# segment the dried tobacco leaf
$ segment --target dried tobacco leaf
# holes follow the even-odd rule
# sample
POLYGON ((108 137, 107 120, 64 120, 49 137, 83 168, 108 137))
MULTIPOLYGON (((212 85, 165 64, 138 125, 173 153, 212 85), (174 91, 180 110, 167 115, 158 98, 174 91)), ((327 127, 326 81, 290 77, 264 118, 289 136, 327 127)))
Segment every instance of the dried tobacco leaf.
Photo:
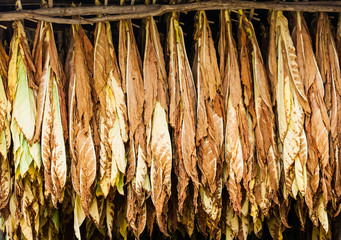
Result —
MULTIPOLYGON (((242 24, 242 18, 240 18, 238 33, 238 38, 240 57, 240 63, 241 79, 243 87, 244 104, 245 104, 247 123, 247 129, 244 133, 244 142, 243 146, 247 150, 243 152, 244 158, 246 160, 243 178, 243 186, 246 191, 247 201, 249 202, 250 214, 252 213, 254 223, 255 222, 259 222, 258 218, 261 217, 257 203, 255 195, 255 190, 258 187, 254 185, 257 178, 257 170, 259 167, 256 158, 256 153, 255 151, 256 147, 256 143, 254 127, 256 123, 256 118, 255 111, 253 84, 252 76, 250 59, 252 58, 251 54, 252 50, 252 44, 250 47, 247 34, 242 24), (247 137, 249 139, 245 139, 247 137)), ((247 216, 243 214, 244 217, 242 219, 244 223, 246 220, 247 216)), ((246 197, 245 200, 246 203, 246 197)))
POLYGON ((32 61, 27 39, 24 30, 22 22, 18 21, 14 23, 14 35, 11 42, 10 51, 10 61, 8 71, 8 85, 11 98, 13 105, 11 125, 11 131, 13 142, 13 150, 15 170, 15 182, 10 202, 10 211, 14 213, 10 215, 6 222, 6 228, 11 238, 15 238, 23 236, 27 239, 44 238, 47 234, 41 231, 46 225, 46 221, 42 221, 43 217, 49 218, 51 209, 45 205, 43 191, 43 182, 40 171, 41 163, 40 143, 34 141, 36 111, 36 101, 35 97, 38 89, 35 84, 34 72, 36 71, 32 61), (45 208, 50 210, 44 212, 45 208))
POLYGON ((128 134, 127 110, 124 93, 121 84, 121 77, 112 40, 111 26, 109 22, 97 24, 95 32, 94 63, 94 83, 96 95, 99 100, 99 109, 98 118, 100 141, 100 185, 105 198, 108 194, 111 186, 118 189, 121 194, 124 194, 119 188, 119 181, 126 172, 126 156, 124 144, 128 141, 128 134))
POLYGON ((33 52, 36 69, 36 77, 39 87, 37 101, 37 106, 36 127, 34 136, 35 142, 41 138, 41 144, 42 160, 44 168, 45 185, 49 194, 51 194, 54 206, 57 207, 57 201, 62 202, 62 195, 66 182, 67 171, 66 158, 65 142, 67 134, 67 126, 66 113, 65 96, 63 86, 65 79, 61 62, 59 59, 54 39, 53 31, 51 23, 39 22, 37 27, 35 43, 33 52))
POLYGON ((319 171, 322 160, 329 157, 329 146, 328 135, 330 124, 326 107, 323 100, 325 91, 324 90, 323 81, 313 51, 312 45, 307 26, 301 13, 297 12, 295 15, 296 24, 293 33, 293 38, 296 45, 298 61, 299 72, 302 79, 311 109, 311 115, 307 115, 306 118, 305 126, 309 148, 308 150, 309 156, 316 156, 316 152, 318 157, 310 157, 309 164, 307 161, 307 168, 303 168, 303 174, 306 174, 305 178, 307 178, 306 201, 308 207, 311 215, 315 215, 315 212, 318 195, 316 192, 318 188, 319 181, 314 181, 315 178, 319 179, 319 171))
POLYGON ((147 161, 151 163, 150 177, 151 181, 151 198, 154 204, 156 213, 156 218, 160 229, 167 237, 168 207, 168 203, 171 193, 172 149, 170 135, 168 129, 167 113, 168 107, 168 99, 167 72, 166 74, 163 52, 157 27, 153 18, 150 17, 146 19, 145 28, 146 33, 144 58, 143 65, 143 74, 145 94, 144 115, 144 122, 146 126, 147 144, 147 161))
POLYGON ((197 90, 197 113, 196 136, 196 143, 198 147, 198 164, 202 174, 201 179, 201 186, 199 191, 201 198, 201 206, 205 212, 208 225, 210 236, 219 238, 220 235, 218 225, 221 214, 221 199, 222 181, 221 174, 223 166, 223 141, 224 137, 223 118, 222 89, 222 83, 217 61, 214 44, 206 15, 204 11, 198 11, 196 18, 195 47, 196 51, 193 66, 193 72, 197 90))
POLYGON ((92 202, 92 187, 96 178, 96 155, 92 128, 94 128, 92 119, 93 115, 92 104, 91 89, 90 85, 92 80, 90 73, 92 69, 89 67, 93 61, 91 55, 93 51, 92 47, 81 26, 77 25, 73 25, 70 34, 70 43, 65 70, 69 83, 69 97, 68 101, 69 111, 69 137, 70 151, 72 159, 71 173, 73 186, 76 192, 80 197, 81 202, 85 215, 89 216, 89 212, 92 202))
MULTIPOLYGON (((332 186, 335 192, 335 196, 333 202, 334 208, 337 207, 340 211, 341 187, 341 182, 340 153, 339 148, 340 150, 340 144, 341 140, 340 138, 341 124, 340 126, 341 118, 341 92, 336 88, 336 84, 332 84, 332 99, 331 122, 331 140, 332 138, 331 157, 335 159, 333 161, 335 168, 334 176, 335 176, 334 182, 332 186)), ((337 28, 337 37, 336 39, 337 51, 339 58, 334 62, 340 62, 341 58, 341 17, 339 17, 337 28)), ((339 75, 335 75, 337 76, 333 79, 336 81, 340 81, 339 75)), ((335 70, 339 70, 336 67, 335 70)))
POLYGON ((280 145, 284 171, 285 182, 284 199, 288 199, 288 194, 296 198, 298 191, 304 196, 306 194, 307 182, 306 173, 307 153, 307 141, 304 129, 304 119, 305 113, 309 113, 310 109, 306 94, 304 90, 304 85, 299 73, 296 52, 289 32, 287 19, 283 15, 281 11, 274 11, 271 18, 272 20, 271 25, 276 25, 271 27, 272 31, 276 38, 272 38, 272 42, 269 54, 269 58, 276 57, 277 69, 277 76, 271 75, 272 86, 276 93, 274 100, 277 105, 277 113, 278 129, 280 141, 280 145))
POLYGON ((242 95, 242 90, 239 67, 238 61, 238 57, 234 41, 232 35, 232 26, 229 14, 229 11, 226 10, 221 12, 221 36, 220 41, 220 72, 222 73, 223 83, 224 100, 226 120, 225 125, 225 159, 229 173, 227 187, 232 205, 234 210, 239 215, 241 211, 242 195, 241 187, 246 161, 246 152, 243 152, 244 149, 247 151, 247 146, 249 145, 248 126, 242 95), (246 147, 243 149, 242 145, 246 147))
POLYGON ((197 201, 199 188, 199 184, 197 164, 196 138, 195 134, 196 118, 196 91, 193 77, 186 52, 183 31, 179 24, 177 13, 172 13, 169 23, 169 27, 167 39, 167 50, 169 57, 169 74, 168 79, 170 100, 169 109, 169 120, 170 124, 173 129, 173 143, 175 147, 175 155, 173 164, 175 173, 178 179, 177 189, 178 207, 181 222, 185 225, 188 234, 191 236, 194 230, 194 218, 197 211, 197 201))
POLYGON ((145 98, 144 87, 141 70, 142 70, 142 64, 133 32, 131 20, 121 20, 119 26, 119 65, 121 70, 123 86, 127 95, 127 103, 128 119, 130 124, 129 141, 128 166, 127 173, 127 218, 128 224, 133 230, 136 238, 145 230, 147 215, 145 199, 150 193, 150 184, 148 172, 148 167, 151 164, 147 162, 146 154, 146 134, 143 119, 144 102, 145 98))
MULTIPOLYGON (((335 42, 331 28, 329 19, 327 14, 321 13, 318 19, 316 41, 316 58, 321 74, 324 85, 324 98, 326 107, 328 111, 330 121, 330 140, 328 137, 329 132, 325 132, 321 137, 316 139, 316 147, 319 155, 320 173, 320 182, 322 187, 324 208, 326 209, 329 201, 333 199, 333 206, 335 210, 338 208, 340 197, 340 178, 339 169, 340 159, 339 161, 340 131, 340 116, 339 105, 341 89, 341 76, 339 60, 335 42), (335 187, 334 199, 332 195, 332 187, 335 187), (332 183, 334 175, 336 182, 332 183), (330 154, 329 150, 328 146, 330 146, 330 154)), ((318 134, 318 131, 321 127, 328 117, 327 113, 321 111, 323 123, 321 119, 313 134, 318 134)), ((323 87, 322 83, 316 87, 317 91, 322 92, 323 87)), ((317 97, 315 105, 319 105, 322 101, 317 97)), ((326 228, 325 232, 329 232, 326 228)))
POLYGON ((11 106, 10 102, 7 97, 6 92, 7 74, 9 60, 7 55, 0 41, 0 135, 0 187, 0 212, 6 207, 10 199, 11 185, 11 172, 10 163, 8 158, 8 154, 11 142, 10 127, 10 116, 11 106))
MULTIPOLYGON (((257 171, 255 171, 256 177, 254 191, 255 201, 261 210, 263 214, 267 215, 272 201, 278 202, 278 195, 280 175, 280 164, 277 151, 274 116, 270 95, 270 89, 268 80, 263 61, 253 26, 247 19, 243 12, 241 10, 241 25, 248 34, 249 37, 248 42, 252 56, 252 61, 253 69, 252 73, 253 77, 253 86, 254 106, 252 106, 250 112, 254 119, 255 142, 257 153, 257 171), (252 110, 255 109, 254 116, 252 110)), ((257 206, 253 205, 256 212, 257 206)), ((250 199, 251 204, 254 201, 250 199)))

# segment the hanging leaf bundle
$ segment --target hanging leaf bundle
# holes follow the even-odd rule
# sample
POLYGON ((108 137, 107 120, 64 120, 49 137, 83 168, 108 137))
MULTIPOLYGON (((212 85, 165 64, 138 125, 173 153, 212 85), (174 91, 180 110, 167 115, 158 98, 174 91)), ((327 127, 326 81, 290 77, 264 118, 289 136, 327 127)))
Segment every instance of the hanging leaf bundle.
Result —
POLYGON ((151 198, 154 204, 157 223, 161 231, 167 236, 168 208, 168 203, 171 193, 172 149, 170 135, 168 128, 168 93, 167 76, 164 57, 159 35, 156 24, 153 17, 146 18, 145 29, 145 46, 143 66, 143 74, 145 95, 144 116, 144 123, 146 127, 147 145, 147 161, 150 165, 151 198))
POLYGON ((169 56, 169 73, 168 77, 169 91, 169 122, 173 130, 173 146, 175 146, 173 162, 174 171, 178 179, 177 188, 177 207, 179 214, 179 220, 185 227, 189 236, 193 235, 195 215, 197 212, 197 201, 199 189, 199 182, 197 165, 196 134, 196 93, 195 85, 190 65, 188 59, 185 46, 183 30, 180 26, 177 13, 173 13, 169 20, 169 28, 167 38, 167 52, 169 56))
POLYGON ((247 238, 249 226, 249 201, 246 192, 242 192, 243 182, 247 180, 247 173, 246 164, 248 159, 253 156, 252 147, 250 141, 252 137, 252 125, 249 130, 247 115, 244 104, 244 100, 242 94, 242 87, 239 67, 238 54, 232 34, 232 25, 229 11, 225 10, 220 12, 220 19, 221 23, 219 44, 220 66, 220 72, 223 82, 223 92, 224 98, 223 102, 225 107, 224 115, 225 115, 224 131, 225 143, 224 141, 225 153, 224 164, 227 166, 224 169, 224 178, 227 178, 226 187, 230 196, 226 208, 226 236, 232 239, 240 234, 245 239, 247 238))
MULTIPOLYGON (((340 117, 339 108, 339 104, 341 89, 341 77, 339 60, 335 42, 329 20, 328 15, 321 13, 318 19, 316 41, 316 57, 318 66, 321 72, 322 80, 324 84, 325 93, 324 98, 325 105, 327 109, 330 120, 330 138, 322 138, 317 146, 319 147, 322 142, 330 147, 329 151, 325 150, 325 154, 318 148, 321 155, 320 162, 320 182, 323 198, 323 207, 326 211, 327 209, 328 202, 332 200, 332 204, 335 210, 340 207, 336 205, 340 200, 340 190, 339 150, 339 139, 338 141, 340 130, 339 124, 340 117), (335 191, 333 195, 332 191, 333 187, 335 191)), ((323 227, 327 233, 328 225, 323 227)), ((326 117, 322 115, 324 122, 326 117)), ((328 136, 328 133, 323 136, 328 136)))
POLYGON ((305 175, 308 152, 307 151, 307 140, 304 128, 304 120, 305 112, 310 114, 310 109, 302 80, 299 74, 296 54, 292 39, 291 39, 286 18, 283 16, 282 12, 279 11, 274 13, 276 16, 275 24, 276 28, 276 34, 277 66, 272 65, 277 68, 277 78, 272 80, 276 89, 276 97, 278 120, 278 129, 281 142, 285 182, 283 193, 285 200, 290 193, 295 199, 299 191, 304 196, 306 192, 307 182, 305 175))
MULTIPOLYGON (((253 191, 255 203, 254 207, 256 212, 256 217, 258 214, 258 207, 265 216, 266 216, 269 212, 272 201, 278 204, 278 195, 280 180, 280 163, 277 152, 276 139, 274 116, 270 94, 270 88, 264 64, 257 41, 254 29, 250 21, 249 22, 243 13, 241 16, 241 26, 248 35, 248 41, 247 41, 249 52, 252 56, 251 60, 252 64, 252 75, 253 81, 251 89, 249 85, 250 80, 242 78, 245 96, 253 96, 253 99, 247 100, 250 111, 250 117, 252 117, 255 135, 255 141, 257 157, 257 167, 255 179, 255 185, 253 191), (253 92, 248 92, 250 88, 253 92)), ((245 70, 251 69, 251 67, 244 67, 245 70)))
POLYGON ((220 234, 218 224, 220 220, 221 212, 221 207, 222 179, 221 175, 223 167, 223 144, 224 140, 222 90, 222 83, 217 61, 214 44, 206 15, 204 11, 198 11, 196 18, 195 47, 195 56, 193 66, 193 70, 197 91, 197 113, 196 136, 196 143, 198 147, 198 164, 201 171, 201 182, 202 186, 199 188, 200 198, 200 207, 203 211, 198 216, 204 218, 199 223, 200 232, 206 233, 205 227, 208 226, 210 228, 209 232, 213 237, 216 233, 218 238, 220 234))
POLYGON ((9 94, 12 104, 11 132, 13 141, 13 150, 15 178, 14 189, 10 201, 9 211, 17 214, 11 214, 6 223, 6 229, 10 237, 17 237, 22 235, 27 239, 33 239, 39 235, 40 230, 44 224, 44 219, 40 219, 43 214, 45 207, 43 191, 43 180, 40 173, 41 161, 40 144, 34 140, 35 122, 37 112, 36 105, 36 100, 37 88, 34 76, 36 69, 33 62, 22 22, 18 21, 14 23, 14 35, 11 42, 10 49, 10 60, 8 70, 8 86, 9 94))
POLYGON ((74 209, 74 227, 77 238, 80 239, 80 235, 79 228, 86 216, 89 216, 93 197, 93 189, 96 177, 97 164, 94 139, 94 130, 96 125, 94 121, 93 110, 93 103, 91 93, 91 86, 93 67, 93 48, 83 29, 80 25, 72 25, 70 33, 70 43, 65 68, 66 75, 69 80, 68 107, 69 113, 69 139, 70 153, 72 161, 71 166, 72 184, 76 194, 74 209))
POLYGON ((121 76, 112 40, 112 35, 109 21, 97 24, 95 32, 94 63, 94 85, 97 96, 99 100, 99 133, 101 142, 100 145, 100 185, 105 198, 110 190, 111 186, 122 194, 124 194, 123 187, 123 175, 125 174, 127 162, 124 144, 128 141, 127 109, 125 101, 125 96, 122 87, 121 76))
MULTIPOLYGON (((340 145, 339 138, 341 129, 340 120, 341 122, 340 106, 341 100, 340 95, 341 97, 341 92, 339 87, 337 87, 337 82, 340 83, 340 76, 337 71, 340 71, 340 68, 337 68, 339 65, 341 57, 341 18, 339 17, 337 28, 337 32, 336 45, 338 56, 340 58, 334 59, 334 68, 338 77, 334 77, 334 81, 335 81, 333 89, 332 96, 333 102, 332 100, 331 129, 331 135, 333 142, 331 149, 331 157, 334 158, 334 162, 335 170, 334 174, 335 178, 334 182, 332 186, 334 189, 335 193, 333 201, 333 206, 337 209, 336 216, 341 209, 340 205, 341 195, 341 188, 340 155, 340 151, 339 153, 340 145)), ((333 44, 333 39, 334 38, 330 37, 332 42, 333 44)))
POLYGON ((67 137, 67 119, 64 89, 65 77, 63 71, 63 67, 58 55, 54 39, 53 31, 51 23, 39 22, 37 28, 33 53, 36 70, 36 80, 39 87, 37 98, 37 106, 36 127, 33 140, 37 141, 41 139, 41 148, 42 160, 44 168, 44 175, 45 187, 51 196, 54 205, 57 209, 57 203, 62 201, 64 188, 66 183, 67 173, 67 164, 65 144, 67 137))
POLYGON ((242 94, 242 90, 237 52, 232 35, 232 26, 228 10, 221 13, 220 47, 220 70, 223 81, 224 102, 226 119, 224 131, 225 133, 225 158, 228 174, 227 187, 233 208, 237 213, 241 213, 242 191, 241 193, 242 181, 245 165, 244 157, 247 153, 243 153, 242 146, 245 146, 244 150, 248 150, 247 146, 249 140, 247 134, 249 133, 243 131, 248 129, 246 116, 242 94), (241 142, 245 139, 247 143, 241 142))
MULTIPOLYGON (((297 13, 295 17, 296 23, 296 28, 294 29, 293 36, 296 46, 299 72, 306 92, 311 110, 311 115, 306 116, 305 126, 309 147, 308 152, 309 160, 307 163, 307 169, 303 172, 308 176, 304 176, 307 180, 306 195, 305 197, 311 218, 316 227, 318 226, 317 218, 318 218, 325 232, 328 232, 328 218, 325 219, 327 202, 322 203, 322 199, 321 187, 319 190, 319 176, 321 176, 318 170, 325 164, 322 163, 329 160, 329 151, 328 134, 330 127, 330 122, 324 100, 325 90, 322 79, 313 50, 311 41, 307 27, 301 13, 297 13)), ((324 192, 332 190, 329 182, 329 190, 322 186, 323 195, 325 196, 331 194, 331 192, 324 192)))
POLYGON ((114 192, 117 191, 124 196, 123 181, 126 170, 127 162, 126 157, 125 144, 128 140, 128 133, 127 110, 126 101, 122 85, 122 81, 114 47, 112 37, 111 27, 109 22, 103 22, 96 25, 95 35, 94 56, 94 87, 98 102, 98 110, 97 119, 100 142, 100 152, 99 157, 100 169, 99 184, 104 197, 107 198, 106 203, 106 220, 109 238, 112 238, 112 233, 114 226, 114 204, 112 203, 114 194, 110 194, 111 186, 114 192))
POLYGON ((7 94, 8 72, 8 67, 9 59, 4 49, 2 44, 0 42, 0 118, 0 127, 1 131, 0 142, 0 180, 0 213, 5 216, 8 215, 8 202, 9 202, 12 185, 11 169, 9 160, 8 156, 9 150, 11 144, 10 123, 11 119, 10 114, 11 108, 11 104, 8 99, 7 94))
POLYGON ((144 103, 145 99, 144 85, 142 75, 142 62, 138 50, 132 26, 131 20, 122 20, 119 24, 119 64, 122 75, 122 85, 127 96, 127 108, 129 124, 129 140, 128 167, 126 175, 127 189, 127 205, 126 216, 128 224, 132 229, 137 238, 142 233, 146 226, 147 214, 146 200, 150 195, 151 189, 148 168, 152 164, 148 161, 147 154, 146 127, 143 120, 144 103))

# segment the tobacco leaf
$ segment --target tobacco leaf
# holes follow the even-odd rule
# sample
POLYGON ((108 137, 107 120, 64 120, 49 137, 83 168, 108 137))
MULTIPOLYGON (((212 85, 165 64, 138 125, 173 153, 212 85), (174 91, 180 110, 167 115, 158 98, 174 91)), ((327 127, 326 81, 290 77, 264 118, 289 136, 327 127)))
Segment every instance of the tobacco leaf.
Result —
POLYGON ((297 60, 296 50, 289 32, 287 20, 279 10, 272 13, 271 28, 276 37, 271 39, 274 46, 269 50, 269 58, 276 56, 277 76, 271 75, 273 87, 276 93, 274 100, 277 104, 277 118, 281 152, 284 168, 285 190, 283 194, 285 201, 289 194, 295 197, 299 191, 304 196, 306 192, 307 182, 305 175, 306 164, 308 155, 307 150, 307 145, 306 134, 304 130, 304 121, 305 113, 310 114, 310 108, 304 87, 303 79, 301 78, 298 65, 300 60, 297 60))
POLYGON ((72 160, 71 173, 73 186, 80 199, 84 212, 88 217, 92 201, 92 188, 96 177, 97 163, 93 133, 93 121, 92 100, 90 84, 92 68, 91 62, 93 63, 89 54, 93 49, 88 45, 89 41, 81 27, 77 25, 73 25, 71 30, 70 39, 71 44, 68 51, 67 62, 65 67, 65 71, 69 80, 69 132, 70 130, 69 139, 70 149, 72 160), (84 47, 85 51, 82 50, 84 47))
POLYGON ((197 203, 199 184, 197 165, 197 157, 195 129, 196 117, 196 90, 192 73, 187 56, 185 47, 183 31, 178 22, 178 15, 172 12, 172 16, 169 20, 169 26, 167 38, 167 51, 169 58, 169 74, 168 78, 170 102, 169 105, 169 122, 173 130, 173 136, 172 140, 175 147, 173 162, 174 171, 178 180, 177 189, 177 209, 180 216, 180 221, 186 226, 187 234, 192 235, 194 226, 194 217, 197 210, 197 203))
POLYGON ((122 75, 122 86, 127 94, 127 105, 128 119, 130 124, 129 135, 129 145, 127 177, 128 190, 127 209, 128 217, 127 215, 128 224, 133 230, 136 237, 139 237, 145 228, 147 215, 146 210, 145 198, 150 195, 150 185, 147 164, 150 165, 147 161, 146 142, 146 129, 143 120, 143 116, 145 96, 142 74, 142 64, 133 31, 131 20, 120 21, 119 28, 119 64, 122 75))
MULTIPOLYGON (((221 71, 223 79, 223 85, 225 89, 223 89, 225 101, 224 102, 226 115, 225 130, 225 158, 228 170, 229 168, 228 189, 231 203, 235 212, 240 213, 241 209, 242 194, 241 191, 242 180, 245 166, 246 152, 243 152, 242 143, 243 136, 249 133, 242 128, 244 122, 247 123, 243 100, 242 97, 242 92, 240 74, 238 63, 237 53, 234 41, 232 37, 232 25, 228 11, 222 11, 221 14, 222 28, 226 28, 220 31, 225 34, 220 37, 220 45, 227 51, 219 53, 222 55, 226 55, 224 63, 226 65, 221 65, 221 71)), ((248 142, 248 137, 245 137, 246 142, 248 142)))
POLYGON ((145 28, 146 32, 145 47, 145 52, 143 64, 143 74, 145 94, 144 115, 144 119, 147 131, 147 162, 151 162, 151 197, 155 207, 157 221, 161 231, 168 236, 167 230, 168 210, 168 201, 171 194, 171 181, 172 159, 172 151, 170 135, 168 130, 167 113, 168 98, 166 92, 168 91, 164 58, 159 35, 154 19, 151 17, 146 19, 145 28))
POLYGON ((280 166, 275 139, 276 139, 274 114, 272 110, 272 105, 270 95, 270 88, 266 72, 254 29, 250 21, 248 21, 243 12, 240 11, 241 15, 240 19, 241 25, 248 34, 249 38, 248 45, 252 54, 253 74, 253 96, 252 109, 249 105, 249 111, 253 119, 255 138, 255 144, 257 152, 257 162, 259 166, 257 166, 261 172, 256 171, 250 176, 256 176, 256 184, 254 187, 255 201, 263 213, 267 214, 272 200, 278 202, 278 195, 280 176, 279 170, 280 166), (266 190, 270 193, 267 195, 263 194, 266 190), (265 185, 266 178, 270 184, 265 185), (257 183, 261 179, 264 181, 257 183))
POLYGON ((52 199, 55 207, 57 206, 57 202, 61 201, 60 196, 62 194, 66 181, 67 170, 66 165, 66 158, 65 141, 67 136, 66 113, 65 99, 63 87, 65 80, 61 62, 60 62, 54 40, 52 27, 50 23, 40 22, 37 27, 34 52, 36 69, 36 79, 38 79, 39 86, 37 102, 37 113, 35 121, 36 126, 34 138, 34 141, 38 141, 41 136, 42 148, 42 159, 44 166, 44 173, 46 185, 49 194, 52 194, 52 199))
POLYGON ((11 185, 11 172, 10 163, 8 157, 8 153, 10 146, 11 142, 10 129, 10 114, 11 106, 9 102, 5 91, 6 87, 5 83, 7 83, 7 72, 9 60, 7 55, 3 48, 1 41, 0 44, 0 132, 1 130, 0 137, 0 184, 1 188, 0 193, 0 208, 1 210, 5 208, 10 199, 11 185))
POLYGON ((105 197, 109 194, 110 187, 118 188, 120 175, 125 174, 126 168, 125 148, 124 145, 128 137, 127 110, 124 93, 121 87, 121 77, 116 58, 114 47, 112 41, 110 23, 97 23, 95 34, 96 35, 94 51, 94 87, 98 101, 99 109, 97 113, 100 143, 100 185, 105 197))
POLYGON ((196 143, 198 147, 198 165, 202 175, 201 178, 202 189, 200 195, 201 206, 206 214, 206 221, 210 222, 207 226, 211 236, 219 237, 219 232, 217 226, 220 219, 220 211, 219 207, 221 199, 221 174, 223 166, 223 146, 224 132, 223 119, 222 82, 219 69, 211 31, 204 11, 199 11, 196 16, 195 49, 196 50, 192 69, 196 84, 197 94, 197 112, 196 135, 196 143), (213 206, 208 207, 209 203, 213 206))
MULTIPOLYGON (((321 75, 316 81, 314 100, 314 105, 316 113, 311 121, 316 120, 311 124, 312 130, 312 134, 319 134, 316 138, 316 146, 319 156, 320 172, 321 176, 320 180, 323 193, 323 204, 326 208, 330 199, 334 201, 333 206, 336 210, 337 195, 332 199, 332 177, 336 168, 336 161, 339 161, 337 152, 339 147, 338 138, 339 127, 337 127, 338 123, 339 113, 337 110, 338 106, 338 98, 340 98, 340 85, 341 77, 338 54, 336 48, 335 42, 328 17, 326 14, 319 14, 316 39, 316 59, 321 75), (331 130, 331 137, 329 141, 329 130, 331 130), (328 118, 327 110, 329 111, 330 117, 328 118), (325 108, 322 108, 324 104, 325 102, 325 108), (323 83, 324 85, 324 93, 323 90, 323 83)), ((337 189, 337 181, 335 186, 337 189)))

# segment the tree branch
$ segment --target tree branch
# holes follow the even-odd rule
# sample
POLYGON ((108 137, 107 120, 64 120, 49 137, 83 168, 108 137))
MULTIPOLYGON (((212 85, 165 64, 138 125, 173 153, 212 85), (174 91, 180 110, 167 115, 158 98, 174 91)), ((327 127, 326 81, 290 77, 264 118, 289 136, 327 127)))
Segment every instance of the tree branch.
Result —
POLYGON ((160 4, 150 5, 118 6, 114 5, 110 6, 97 6, 75 7, 63 7, 45 8, 33 10, 26 10, 7 12, 0 12, 0 21, 11 21, 23 19, 29 19, 42 20, 54 23, 65 24, 89 24, 104 21, 115 21, 129 19, 139 19, 151 16, 158 16, 170 12, 181 12, 201 10, 213 10, 228 9, 232 10, 239 9, 261 9, 274 10, 293 11, 316 12, 341 12, 341 1, 297 2, 276 2, 272 1, 266 2, 242 1, 232 0, 222 0, 220 1, 212 1, 188 3, 184 4, 164 5, 160 4), (77 19, 63 18, 61 17, 99 15, 102 15, 105 14, 109 14, 101 17, 83 18, 77 19))

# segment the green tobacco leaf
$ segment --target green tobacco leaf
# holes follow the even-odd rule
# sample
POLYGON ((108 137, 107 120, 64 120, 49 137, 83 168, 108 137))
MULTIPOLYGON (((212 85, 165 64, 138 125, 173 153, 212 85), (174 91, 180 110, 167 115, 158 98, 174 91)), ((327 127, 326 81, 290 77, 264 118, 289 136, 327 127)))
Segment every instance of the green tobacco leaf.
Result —
POLYGON ((32 140, 34 133, 35 127, 36 105, 35 100, 32 89, 30 89, 28 85, 28 81, 26 71, 22 57, 19 54, 18 63, 19 68, 18 71, 18 83, 15 96, 13 108, 13 117, 16 121, 21 131, 25 136, 27 140, 32 140))

